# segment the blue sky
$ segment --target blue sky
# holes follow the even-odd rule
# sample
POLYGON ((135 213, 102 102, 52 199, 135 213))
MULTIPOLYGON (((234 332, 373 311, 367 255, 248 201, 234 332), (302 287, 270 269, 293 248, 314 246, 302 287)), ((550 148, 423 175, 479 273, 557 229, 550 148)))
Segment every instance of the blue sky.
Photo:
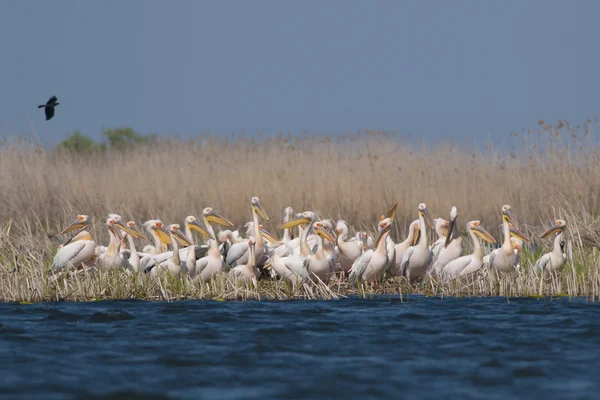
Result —
POLYGON ((485 137, 499 141, 508 137, 508 131, 535 126, 537 119, 582 121, 588 116, 598 116, 600 57, 598 50, 600 1, 336 1, 213 1, 105 0, 98 2, 74 0, 21 0, 4 2, 0 16, 1 71, 0 135, 27 133, 34 128, 44 143, 54 144, 75 130, 98 138, 103 127, 130 126, 143 133, 194 135, 207 130, 215 132, 300 132, 304 130, 337 133, 367 129, 393 130, 432 140, 441 136, 467 142, 485 137), (55 94, 60 101, 55 118, 47 123, 37 106, 55 94))

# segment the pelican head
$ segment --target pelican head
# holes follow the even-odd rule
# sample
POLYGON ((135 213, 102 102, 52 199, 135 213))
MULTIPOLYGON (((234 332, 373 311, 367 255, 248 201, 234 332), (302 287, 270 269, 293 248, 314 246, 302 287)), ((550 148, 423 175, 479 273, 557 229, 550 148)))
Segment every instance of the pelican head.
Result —
POLYGON ((77 215, 76 220, 64 229, 60 234, 64 234, 73 231, 77 229, 82 229, 90 225, 91 219, 91 217, 87 215, 77 215))
POLYGON ((305 211, 281 226, 280 228, 282 229, 286 229, 291 228, 297 226, 301 224, 310 224, 315 220, 316 216, 313 212, 309 211, 305 211))
POLYGON ((286 221, 290 221, 288 220, 291 219, 294 213, 293 208, 288 206, 288 207, 285 208, 284 213, 284 218, 286 221))
POLYGON ((554 233, 563 233, 566 228, 566 222, 567 221, 559 219, 555 221, 555 224, 541 235, 541 238, 545 238, 553 234, 554 233))
POLYGON ((394 221, 389 217, 387 217, 380 221, 378 225, 379 227, 379 232, 377 237, 375 241, 375 248, 376 246, 377 248, 379 243, 385 235, 390 231, 392 225, 392 221, 394 221))
POLYGON ((163 224, 161 220, 147 220, 143 225, 148 231, 151 235, 156 235, 161 242, 168 245, 173 244, 169 234, 166 229, 165 225, 163 224))
POLYGON ((139 239, 145 239, 145 236, 138 230, 135 222, 133 221, 128 221, 126 224, 126 225, 129 229, 128 233, 133 237, 135 237, 139 239))
POLYGON ((513 249, 517 251, 517 253, 520 253, 522 249, 523 241, 514 237, 511 237, 510 239, 513 246, 513 249))
POLYGON ((122 229, 125 225, 121 222, 114 218, 110 217, 109 216, 106 220, 106 224, 108 228, 109 232, 113 233, 118 239, 118 240, 123 241, 123 237, 119 228, 121 228, 122 229))
POLYGON ((234 227, 233 223, 224 217, 218 214, 210 207, 207 207, 203 209, 203 216, 205 220, 209 223, 213 222, 222 226, 230 227, 234 227))
POLYGON ((446 237, 450 234, 449 233, 450 222, 442 218, 437 218, 433 220, 434 222, 434 228, 436 232, 439 237, 446 237))
POLYGON ((489 243, 496 243, 496 241, 492 236, 491 234, 481 227, 480 222, 481 221, 475 220, 467 223, 466 228, 467 231, 471 232, 482 239, 483 240, 489 243))
POLYGON ((195 230, 200 233, 206 238, 211 239, 215 239, 213 235, 209 232, 202 226, 201 225, 196 217, 192 215, 185 217, 185 223, 190 229, 195 230))
POLYGON ((523 233, 516 228, 513 224, 509 224, 509 233, 511 237, 514 237, 522 241, 530 241, 530 239, 523 233))
POLYGON ((366 251, 367 249, 367 233, 365 232, 360 232, 361 240, 363 251, 366 251))
POLYGON ((172 224, 168 226, 167 225, 166 231, 170 234, 172 238, 176 240, 179 245, 186 247, 192 246, 193 244, 191 242, 180 229, 180 225, 178 224, 172 224))
POLYGON ((433 223, 425 203, 420 203, 418 207, 419 215, 423 217, 430 228, 434 227, 433 226, 433 223))
POLYGON ((337 236, 341 236, 343 234, 348 234, 348 227, 345 221, 343 220, 338 220, 336 224, 335 232, 337 236))
POLYGON ((335 238, 331 235, 327 229, 325 229, 324 225, 321 221, 316 223, 315 224, 315 233, 323 238, 324 238, 333 243, 335 242, 335 238))
POLYGON ((263 219, 267 221, 269 221, 269 217, 268 216, 260 204, 260 202, 259 198, 255 196, 256 197, 252 197, 251 202, 253 210, 256 213, 263 219))
POLYGON ((503 219, 503 223, 504 222, 511 224, 516 227, 517 227, 510 205, 503 205, 501 211, 503 219))
POLYGON ((123 218, 119 215, 114 213, 109 213, 107 216, 116 220, 121 221, 122 219, 123 218))
POLYGON ((226 230, 218 232, 217 237, 218 241, 222 243, 223 243, 228 240, 229 236, 231 233, 231 231, 229 230, 226 230))

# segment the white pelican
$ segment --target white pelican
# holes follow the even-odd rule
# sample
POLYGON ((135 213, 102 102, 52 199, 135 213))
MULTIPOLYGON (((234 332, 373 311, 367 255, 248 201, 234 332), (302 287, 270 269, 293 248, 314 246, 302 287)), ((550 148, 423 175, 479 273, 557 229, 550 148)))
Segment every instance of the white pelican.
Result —
MULTIPOLYGON (((164 232, 169 234, 173 250, 171 252, 171 256, 167 259, 166 264, 160 265, 163 269, 165 268, 173 274, 187 273, 187 269, 184 263, 181 262, 179 246, 187 247, 192 246, 191 242, 183 232, 181 232, 179 224, 171 224, 165 229, 162 225, 159 229, 164 232)), ((195 260, 194 262, 194 270, 195 268, 195 260)))
POLYGON ((326 219, 326 220, 317 221, 318 227, 324 230, 328 233, 330 237, 334 239, 333 241, 327 240, 323 241, 323 252, 333 260, 334 269, 338 266, 339 254, 339 250, 335 244, 335 237, 333 233, 333 225, 331 221, 326 219))
MULTIPOLYGON (((261 261, 264 253, 264 243, 261 233, 260 235, 259 221, 259 217, 267 221, 269 220, 268 216, 264 211, 260 204, 259 198, 254 196, 251 200, 251 206, 253 219, 254 237, 255 247, 254 252, 257 261, 261 261)), ((228 251, 225 262, 226 268, 239 264, 247 264, 249 255, 249 244, 248 240, 243 242, 232 245, 228 251)))
POLYGON ((443 247, 441 248, 437 258, 433 263, 430 271, 432 276, 435 277, 439 276, 447 263, 463 255, 462 237, 460 231, 456 222, 458 215, 456 207, 453 205, 450 215, 450 223, 443 247))
MULTIPOLYGON (((260 275, 260 271, 255 265, 255 243, 251 238, 248 242, 248 255, 247 259, 246 264, 239 264, 233 268, 230 272, 237 280, 245 282, 252 282, 255 284, 260 275)), ((259 237, 261 235, 256 235, 259 237)))
POLYGON ((185 234, 191 244, 191 245, 187 247, 187 251, 186 255, 180 254, 180 256, 185 258, 185 264, 187 269, 190 276, 195 276, 196 274, 196 247, 194 244, 192 229, 198 232, 208 239, 216 239, 205 228, 201 226, 196 217, 192 215, 185 217, 184 224, 184 228, 185 234))
MULTIPOLYGON (((515 266, 516 269, 520 269, 519 258, 519 254, 522 248, 523 242, 523 241, 513 236, 512 237, 513 234, 511 230, 511 237, 510 238, 514 251, 514 253, 517 257, 517 263, 515 266)), ((500 248, 496 248, 489 254, 483 257, 483 263, 484 267, 489 267, 489 260, 493 252, 494 256, 500 251, 500 248)))
POLYGON ((441 277, 446 281, 454 279, 460 276, 465 276, 480 270, 483 265, 483 250, 479 241, 478 237, 489 243, 496 243, 496 241, 489 232, 482 228, 479 220, 467 222, 466 230, 471 238, 473 245, 473 254, 462 256, 455 259, 447 263, 441 272, 441 277))
POLYGON ((499 251, 490 253, 489 263, 490 261, 490 279, 496 276, 497 273, 504 273, 511 272, 515 267, 518 262, 518 257, 515 253, 510 236, 515 236, 519 239, 526 241, 530 240, 526 236, 517 229, 511 209, 510 205, 504 205, 501 210, 503 221, 503 229, 504 241, 499 251))
POLYGON ((108 217, 106 220, 106 225, 108 229, 110 240, 109 244, 105 251, 100 256, 98 259, 98 266, 101 271, 106 271, 112 269, 116 269, 124 267, 124 256, 120 251, 120 247, 123 242, 123 238, 120 231, 120 229, 133 236, 137 236, 138 233, 130 229, 119 219, 112 217, 108 217))
POLYGON ((417 219, 409 225, 408 235, 406 239, 402 242, 395 244, 395 259, 389 264, 387 272, 392 276, 402 276, 402 269, 401 267, 403 255, 404 253, 409 247, 414 246, 418 243, 420 236, 420 231, 419 220, 417 219))
POLYGON ((432 259, 434 264, 439 254, 439 253, 445 244, 446 238, 449 234, 449 230, 450 222, 442 218, 434 218, 434 229, 438 237, 438 239, 431 245, 432 255, 432 259))
POLYGON ((207 231, 210 233, 210 237, 216 238, 216 235, 212 226, 211 223, 215 223, 222 226, 227 227, 234 227, 233 223, 224 217, 215 212, 213 208, 207 207, 203 209, 202 215, 203 221, 207 231))
POLYGON ((561 271, 566 261, 566 255, 563 251, 563 246, 562 237, 567 225, 566 221, 558 219, 555 224, 541 235, 541 238, 545 238, 555 233, 557 233, 554 239, 554 244, 553 251, 545 254, 535 263, 536 269, 544 274, 545 277, 549 277, 550 275, 561 271))
MULTIPOLYGON (((289 228, 284 230, 283 237, 281 241, 284 243, 288 243, 293 239, 293 235, 292 228, 289 228)), ((290 207, 286 207, 284 211, 283 222, 283 224, 289 222, 293 215, 293 209, 290 207)))
MULTIPOLYGON (((125 232, 126 237, 128 242, 129 250, 129 257, 124 260, 125 267, 129 270, 136 272, 140 271, 140 257, 136 249, 134 241, 134 235, 125 232)), ((146 237, 138 230, 134 221, 128 221, 126 224, 133 234, 135 232, 135 238, 141 239, 146 237)))
POLYGON ((389 234, 391 228, 392 222, 391 218, 385 218, 379 222, 379 233, 375 242, 376 249, 369 249, 362 254, 354 263, 350 271, 349 280, 352 281, 358 280, 358 282, 376 282, 382 280, 389 262, 387 251, 386 249, 387 245, 386 238, 389 234))
POLYGON ((59 271, 67 267, 67 269, 78 269, 87 266, 92 266, 95 261, 95 251, 96 245, 91 235, 85 228, 90 224, 91 218, 87 215, 78 215, 77 220, 62 231, 61 235, 79 229, 78 233, 71 238, 57 250, 51 269, 59 271))
POLYGON ((213 239, 209 239, 208 242, 209 249, 206 256, 203 257, 196 261, 194 276, 199 278, 203 281, 208 281, 217 274, 223 270, 224 261, 218 247, 218 243, 213 239))
MULTIPOLYGON (((302 213, 297 217, 282 225, 280 229, 292 228, 301 224, 308 224, 307 228, 302 230, 302 235, 300 238, 300 253, 283 258, 284 265, 293 273, 303 279, 309 277, 312 279, 317 277, 326 284, 330 281, 333 265, 332 260, 322 251, 322 242, 320 237, 317 238, 317 251, 314 255, 307 242, 309 232, 314 228, 316 216, 312 211, 307 211, 302 213)), ((333 241, 334 239, 326 231, 320 227, 316 230, 317 236, 321 236, 333 241)))
POLYGON ((420 239, 418 245, 410 247, 404 252, 401 267, 404 276, 411 282, 418 278, 422 278, 427 272, 431 264, 432 254, 427 242, 427 237, 426 222, 431 228, 432 222, 425 203, 420 203, 418 207, 419 217, 419 223, 420 239))
POLYGON ((336 226, 335 230, 337 237, 336 243, 339 250, 339 261, 341 268, 345 273, 349 272, 353 264, 363 251, 362 241, 360 239, 360 235, 358 241, 354 240, 345 241, 348 236, 348 226, 344 220, 338 220, 336 226))
MULTIPOLYGON (((160 254, 168 250, 165 246, 157 233, 159 228, 163 225, 162 221, 157 219, 149 220, 143 223, 142 225, 147 231, 154 240, 154 246, 151 252, 155 255, 160 254)), ((146 247, 145 250, 149 250, 149 246, 146 247)))

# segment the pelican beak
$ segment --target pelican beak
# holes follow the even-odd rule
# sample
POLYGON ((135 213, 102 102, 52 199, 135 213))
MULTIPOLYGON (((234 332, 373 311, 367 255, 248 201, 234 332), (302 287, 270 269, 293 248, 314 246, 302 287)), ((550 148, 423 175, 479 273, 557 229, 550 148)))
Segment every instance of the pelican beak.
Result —
POLYGON ((70 232, 71 232, 77 229, 84 228, 86 225, 86 223, 78 219, 67 227, 62 231, 61 230, 60 234, 64 234, 70 232))
POLYGON ((170 236, 168 232, 164 227, 165 226, 162 226, 158 227, 152 227, 152 228, 156 233, 159 239, 163 244, 172 245, 172 241, 170 236))
POLYGON ((446 237, 444 245, 445 249, 449 245, 452 239, 452 234, 456 221, 457 220, 452 220, 449 222, 449 226, 448 228, 446 237))
POLYGON ((119 228, 121 228, 123 227, 118 224, 118 221, 115 221, 115 223, 109 225, 109 230, 117 237, 119 241, 123 242, 124 240, 119 228))
POLYGON ((516 227, 512 226, 510 226, 510 236, 517 238, 523 241, 530 241, 530 240, 526 235, 519 231, 516 227))
POLYGON ((194 244, 181 232, 180 228, 176 230, 171 230, 171 233, 173 237, 178 243, 180 245, 186 247, 192 246, 194 244))
POLYGON ((496 241, 491 234, 484 229, 479 225, 475 227, 470 228, 472 229, 474 234, 479 237, 483 240, 489 243, 496 243, 496 241))
MULTIPOLYGON (((194 220, 193 222, 189 223, 190 230, 191 229, 196 230, 196 231, 201 233, 205 238, 213 239, 214 241, 215 237, 214 236, 203 227, 202 227, 198 221, 194 220)), ((225 220, 223 220, 227 222, 229 221, 225 220)), ((208 217, 207 220, 208 222, 208 217)))
POLYGON ((433 229, 433 224, 432 219, 427 209, 425 207, 423 210, 419 210, 420 215, 423 216, 430 229, 433 229))
POLYGON ((385 215, 385 218, 389 218, 393 220, 392 221, 395 219, 395 215, 398 204, 398 202, 397 201, 385 215))
POLYGON ((508 210, 503 212, 503 219, 510 224, 512 224, 518 231, 518 226, 513 215, 511 210, 509 208, 508 210))
POLYGON ((302 215, 299 216, 293 219, 282 225, 281 225, 280 229, 285 229, 292 228, 299 225, 304 224, 309 224, 312 222, 309 218, 305 217, 302 215))
POLYGON ((413 238, 412 246, 416 246, 419 241, 421 234, 420 228, 418 226, 415 230, 413 238))
POLYGON ((281 241, 278 239, 272 234, 263 228, 260 228, 259 230, 263 238, 273 244, 277 244, 281 241))
POLYGON ((269 221, 269 218, 265 211, 263 209, 259 202, 257 202, 253 204, 253 210, 264 220, 269 221))
POLYGON ((550 228, 541 235, 541 238, 545 238, 553 234, 554 233, 558 233, 563 231, 564 227, 560 225, 556 224, 550 228))
POLYGON ((132 236, 133 237, 140 239, 145 238, 137 229, 129 227, 121 221, 115 221, 115 225, 121 229, 126 233, 132 236))
POLYGON ((390 230, 391 228, 391 224, 389 224, 379 230, 379 233, 375 241, 375 245, 374 243, 375 248, 377 248, 380 242, 390 230))
POLYGON ((321 226, 315 229, 315 233, 333 243, 335 243, 335 241, 336 239, 324 229, 321 226))
POLYGON ((234 227, 233 223, 224 217, 218 214, 213 210, 212 210, 204 216, 207 222, 213 222, 218 224, 222 226, 230 227, 234 227))

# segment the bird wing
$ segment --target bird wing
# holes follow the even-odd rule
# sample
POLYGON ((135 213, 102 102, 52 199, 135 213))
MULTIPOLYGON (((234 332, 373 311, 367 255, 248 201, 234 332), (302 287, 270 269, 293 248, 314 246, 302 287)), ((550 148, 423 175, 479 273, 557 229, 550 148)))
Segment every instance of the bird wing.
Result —
POLYGON ((303 278, 307 279, 309 274, 308 271, 308 266, 310 261, 310 257, 297 256, 293 255, 295 256, 291 256, 283 258, 285 266, 292 272, 297 275, 303 278))
POLYGON ((357 279, 360 281, 370 262, 373 254, 373 250, 369 250, 365 252, 355 260, 350 270, 349 281, 353 281, 357 279))
POLYGON ((228 267, 232 265, 238 261, 248 250, 248 242, 244 241, 239 243, 233 244, 229 249, 226 256, 225 265, 228 267))
POLYGON ((48 100, 47 105, 52 105, 56 103, 57 101, 57 97, 55 96, 53 96, 48 100))
POLYGON ((431 246, 432 256, 433 254, 432 263, 434 263, 437 259, 439 255, 439 254, 445 243, 445 238, 443 239, 439 239, 431 246))
MULTIPOLYGON (((208 246, 206 245, 196 245, 194 249, 195 249, 195 258, 198 259, 202 258, 203 257, 207 254, 208 250, 208 246)), ((187 252, 187 247, 186 250, 187 252)))
POLYGON ((196 271, 195 274, 197 276, 201 274, 208 264, 209 258, 208 260, 208 256, 206 256, 201 258, 196 261, 195 270, 196 271))
POLYGON ((544 269, 548 264, 550 260, 550 253, 546 253, 540 258, 536 261, 535 266, 536 269, 541 270, 543 271, 544 269))
POLYGON ((76 241, 65 246, 58 250, 55 256, 51 267, 52 269, 61 270, 70 263, 76 263, 84 261, 89 258, 94 254, 95 246, 93 245, 89 245, 90 242, 82 241, 76 241))
POLYGON ((441 276, 442 276, 444 280, 454 279, 454 278, 458 277, 461 272, 472 262, 472 256, 470 255, 457 258, 447 263, 443 268, 441 272, 441 276))
POLYGON ((55 112, 54 107, 45 107, 45 112, 46 120, 50 120, 54 115, 55 112))
POLYGON ((489 255, 488 262, 488 268, 491 270, 493 266, 494 261, 497 254, 497 250, 493 250, 489 255))
POLYGON ((410 246, 403 254, 400 269, 401 267, 402 275, 406 277, 406 270, 408 267, 409 261, 415 249, 414 246, 410 246))

